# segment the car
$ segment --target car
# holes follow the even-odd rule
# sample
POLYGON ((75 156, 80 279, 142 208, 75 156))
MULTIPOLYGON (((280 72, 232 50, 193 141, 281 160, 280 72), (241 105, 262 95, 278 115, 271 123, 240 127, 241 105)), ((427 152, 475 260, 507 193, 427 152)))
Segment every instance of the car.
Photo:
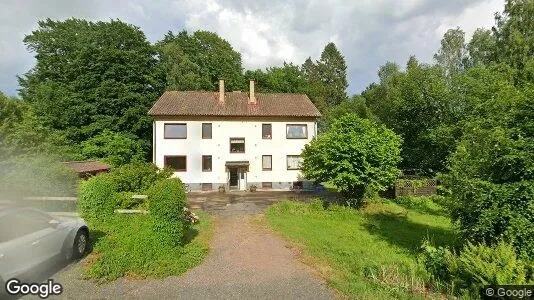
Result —
POLYGON ((77 218, 57 217, 35 208, 12 205, 0 205, 0 296, 4 290, 6 281, 13 278, 23 278, 35 270, 48 263, 53 263, 54 261, 78 259, 84 256, 89 250, 89 230, 87 224, 81 219, 77 218))

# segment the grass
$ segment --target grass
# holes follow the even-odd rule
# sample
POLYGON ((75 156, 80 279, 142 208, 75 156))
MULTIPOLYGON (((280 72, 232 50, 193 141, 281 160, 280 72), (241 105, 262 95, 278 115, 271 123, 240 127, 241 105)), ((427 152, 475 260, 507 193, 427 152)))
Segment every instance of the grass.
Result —
POLYGON ((91 231, 91 236, 94 250, 85 260, 84 278, 97 279, 102 282, 114 280, 120 277, 146 278, 150 277, 159 278, 174 275, 178 275, 200 264, 209 251, 209 244, 213 231, 213 225, 209 216, 201 212, 196 212, 201 221, 192 226, 185 234, 180 247, 174 247, 164 244, 152 230, 151 219, 145 215, 116 215, 106 226, 106 230, 97 228, 91 231))
POLYGON ((305 260, 311 260, 322 272, 328 283, 344 296, 351 298, 365 299, 396 298, 401 299, 422 298, 435 296, 426 288, 428 276, 425 270, 416 260, 423 239, 429 239, 436 246, 453 244, 456 238, 450 222, 441 212, 438 206, 426 203, 424 209, 410 209, 390 201, 382 200, 371 204, 361 211, 336 205, 324 208, 322 202, 302 203, 286 201, 271 206, 265 215, 270 226, 301 248, 305 256, 305 260))

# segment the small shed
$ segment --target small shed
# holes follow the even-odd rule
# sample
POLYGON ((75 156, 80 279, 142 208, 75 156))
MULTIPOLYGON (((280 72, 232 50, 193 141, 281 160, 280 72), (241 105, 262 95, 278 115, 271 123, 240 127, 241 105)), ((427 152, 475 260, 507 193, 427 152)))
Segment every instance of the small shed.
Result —
POLYGON ((97 175, 101 173, 106 173, 110 171, 111 166, 107 164, 98 161, 92 160, 85 161, 74 161, 64 162, 65 165, 72 169, 77 173, 79 177, 85 179, 97 175))

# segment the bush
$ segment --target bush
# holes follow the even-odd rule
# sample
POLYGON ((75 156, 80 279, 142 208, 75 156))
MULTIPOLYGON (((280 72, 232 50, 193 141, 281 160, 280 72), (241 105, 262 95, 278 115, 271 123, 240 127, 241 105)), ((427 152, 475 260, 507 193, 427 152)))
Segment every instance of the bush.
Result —
POLYGON ((478 296, 481 288, 486 285, 500 285, 513 284, 518 285, 531 283, 532 281, 529 263, 521 260, 517 256, 513 245, 501 241, 492 248, 482 244, 476 245, 467 243, 458 255, 445 248, 440 247, 436 248, 431 246, 426 241, 423 245, 423 253, 421 257, 422 262, 436 284, 446 288, 450 292, 462 296, 470 295, 474 297, 478 296))
POLYGON ((144 192, 156 182, 168 178, 172 176, 173 172, 171 169, 159 169, 154 163, 134 162, 113 169, 110 173, 110 175, 117 184, 117 190, 120 192, 132 192, 139 193, 144 192))
POLYGON ((184 233, 187 222, 184 217, 183 209, 186 205, 186 195, 183 183, 178 178, 174 178, 156 182, 148 191, 148 202, 150 213, 154 220, 153 227, 155 231, 160 233, 166 236, 162 243, 170 243, 174 245, 178 245, 184 233))
POLYGON ((116 185, 113 179, 108 174, 101 174, 81 183, 79 189, 78 210, 82 218, 93 224, 101 224, 109 220, 113 216, 116 205, 116 185))
POLYGON ((383 125, 379 125, 369 120, 362 119, 353 114, 348 114, 335 121, 329 130, 319 136, 306 146, 302 154, 303 160, 301 169, 305 177, 320 182, 328 182, 338 189, 346 199, 354 201, 356 205, 362 205, 364 196, 374 196, 378 191, 387 189, 400 173, 396 166, 400 161, 400 152, 401 138, 383 125))

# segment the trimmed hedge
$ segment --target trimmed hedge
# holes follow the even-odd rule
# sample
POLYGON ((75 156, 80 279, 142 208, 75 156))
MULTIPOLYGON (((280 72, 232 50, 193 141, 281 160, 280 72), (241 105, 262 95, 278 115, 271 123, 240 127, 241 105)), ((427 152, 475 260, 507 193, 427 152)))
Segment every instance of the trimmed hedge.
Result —
POLYGON ((156 182, 147 192, 148 196, 148 203, 150 214, 154 220, 153 227, 156 232, 163 234, 166 239, 161 242, 178 245, 183 237, 188 222, 185 221, 183 210, 186 205, 186 195, 183 183, 177 177, 156 182))
POLYGON ((172 170, 168 169, 160 169, 152 163, 134 162, 114 169, 109 174, 116 183, 118 192, 129 192, 140 193, 145 191, 151 187, 156 182, 169 178, 172 174, 172 170))

